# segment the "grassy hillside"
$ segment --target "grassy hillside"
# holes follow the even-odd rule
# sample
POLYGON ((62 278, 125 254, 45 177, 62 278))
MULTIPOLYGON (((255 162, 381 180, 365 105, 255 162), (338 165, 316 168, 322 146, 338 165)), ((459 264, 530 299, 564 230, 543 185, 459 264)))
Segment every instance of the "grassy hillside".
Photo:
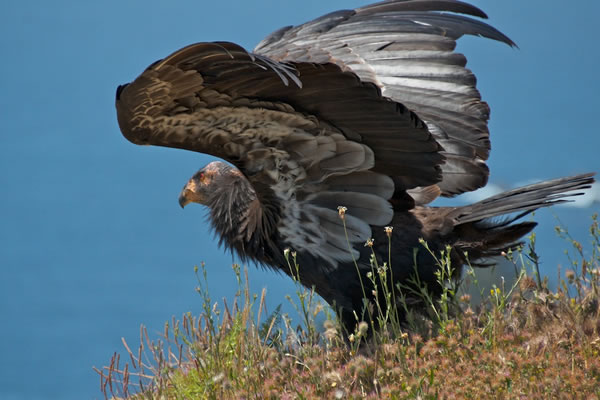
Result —
MULTIPOLYGON (((148 399, 433 399, 471 398, 544 399, 600 398, 600 232, 595 215, 590 228, 591 242, 584 247, 570 237, 565 229, 558 227, 556 232, 563 237, 571 265, 564 271, 559 271, 560 282, 556 291, 549 290, 547 282, 539 276, 533 235, 525 249, 505 256, 515 269, 514 285, 503 284, 482 290, 474 270, 466 267, 462 285, 446 280, 453 270, 445 254, 437 255, 440 267, 439 279, 446 288, 441 299, 431 299, 421 290, 422 305, 417 312, 409 312, 407 322, 401 322, 390 301, 365 307, 354 332, 341 332, 331 309, 323 305, 312 292, 299 286, 295 298, 289 298, 298 311, 301 323, 294 327, 289 317, 276 310, 265 316, 265 292, 258 296, 249 292, 246 274, 233 266, 240 287, 234 303, 216 305, 209 296, 205 267, 197 268, 198 290, 203 299, 204 311, 200 316, 185 315, 166 324, 163 338, 154 341, 142 327, 142 343, 134 348, 124 343, 128 356, 126 360, 114 355, 108 366, 99 371, 102 391, 107 398, 148 399), (483 299, 479 304, 472 304, 473 292, 483 299), (464 291, 469 285, 472 295, 464 291), (374 326, 384 326, 375 332, 374 326)), ((374 263, 370 282, 365 282, 366 290, 372 290, 374 281, 387 279, 387 266, 374 263)), ((400 298, 407 289, 399 287, 385 299, 400 298)), ((295 266, 292 254, 288 254, 291 268, 295 266)))

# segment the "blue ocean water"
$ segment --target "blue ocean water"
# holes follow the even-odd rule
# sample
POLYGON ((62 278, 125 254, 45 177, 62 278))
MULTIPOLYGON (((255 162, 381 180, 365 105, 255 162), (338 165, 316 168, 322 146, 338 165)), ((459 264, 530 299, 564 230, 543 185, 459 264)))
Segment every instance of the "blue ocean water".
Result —
MULTIPOLYGON (((206 4, 191 0, 179 2, 177 8, 165 1, 48 2, 32 1, 0 3, 0 49, 4 56, 0 68, 0 319, 0 399, 17 400, 100 398, 99 377, 91 368, 107 365, 114 351, 123 351, 122 336, 134 347, 138 342, 140 324, 146 325, 150 334, 157 338, 165 322, 186 312, 199 313, 202 301, 195 291, 194 266, 206 261, 212 298, 231 297, 237 288, 230 266, 233 258, 218 249, 206 226, 201 206, 179 209, 176 196, 189 177, 212 158, 170 149, 142 148, 128 143, 118 131, 113 103, 116 86, 134 78, 146 65, 182 46, 198 40, 233 40, 249 48, 266 34, 284 25, 301 22, 337 8, 357 6, 366 2, 345 0, 288 2, 216 2, 206 4)), ((577 8, 565 9, 561 2, 532 1, 526 3, 482 3, 494 23, 520 44, 520 51, 476 39, 463 40, 459 48, 469 56, 469 66, 477 73, 480 89, 492 107, 492 183, 511 183, 533 178, 545 178, 600 169, 597 156, 600 138, 590 125, 598 111, 597 52, 588 51, 595 46, 593 9, 582 15, 577 8)), ((566 266, 565 244, 555 237, 553 213, 558 214, 576 238, 586 244, 590 214, 600 211, 597 202, 591 209, 559 208, 538 212, 538 240, 544 271, 553 278, 558 262, 566 266)), ((269 309, 287 303, 283 296, 296 292, 290 279, 250 266, 250 280, 255 292, 266 286, 269 309)))

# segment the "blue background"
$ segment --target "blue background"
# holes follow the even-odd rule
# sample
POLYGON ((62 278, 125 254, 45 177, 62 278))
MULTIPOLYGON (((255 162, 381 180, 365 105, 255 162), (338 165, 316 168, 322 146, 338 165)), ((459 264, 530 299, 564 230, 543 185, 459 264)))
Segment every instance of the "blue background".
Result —
MULTIPOLYGON (((114 99, 116 85, 133 80, 150 63, 193 41, 232 40, 251 50, 265 35, 284 25, 297 24, 338 8, 353 8, 366 3, 354 0, 252 1, 203 2, 199 1, 7 1, 0 2, 0 324, 0 399, 75 399, 100 397, 99 378, 91 368, 106 366, 113 352, 122 350, 121 336, 135 347, 142 323, 155 338, 166 320, 188 311, 201 311, 192 267, 206 260, 213 298, 231 297, 236 289, 231 267, 232 257, 220 249, 206 227, 202 206, 191 206, 182 211, 177 204, 178 192, 190 176, 212 158, 176 150, 133 146, 120 135, 115 116, 114 99)), ((491 182, 502 186, 600 169, 598 119, 599 99, 597 17, 600 13, 599 1, 581 1, 575 6, 556 1, 474 1, 490 15, 490 22, 518 43, 520 50, 479 38, 463 38, 459 45, 479 79, 478 87, 492 108, 492 131, 491 182)), ((586 229, 591 213, 600 209, 597 202, 586 208, 558 208, 536 214, 544 272, 555 277, 557 265, 568 261, 561 253, 565 246, 552 232, 556 213, 579 239, 587 243, 586 229)), ((251 283, 257 292, 266 286, 271 310, 295 290, 288 278, 250 266, 251 283)))

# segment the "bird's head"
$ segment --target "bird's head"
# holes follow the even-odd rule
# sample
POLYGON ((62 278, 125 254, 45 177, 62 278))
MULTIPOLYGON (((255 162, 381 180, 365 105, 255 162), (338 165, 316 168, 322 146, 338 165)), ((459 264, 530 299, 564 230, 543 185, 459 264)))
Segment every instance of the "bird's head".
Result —
POLYGON ((208 164, 197 172, 186 184, 179 195, 179 203, 182 208, 188 204, 193 202, 205 205, 209 205, 209 199, 217 191, 228 185, 229 179, 233 175, 242 175, 239 171, 223 162, 215 161, 208 164))

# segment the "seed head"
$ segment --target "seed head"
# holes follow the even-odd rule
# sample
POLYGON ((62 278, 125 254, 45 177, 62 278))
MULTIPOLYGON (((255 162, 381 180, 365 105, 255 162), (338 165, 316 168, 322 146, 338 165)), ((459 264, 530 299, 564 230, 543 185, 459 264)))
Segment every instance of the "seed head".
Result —
POLYGON ((368 330, 368 325, 365 321, 361 321, 358 326, 358 335, 360 336, 364 336, 368 330))
POLYGON ((337 335, 337 330, 332 328, 330 329, 326 329, 324 333, 324 337, 325 336, 327 340, 331 341, 335 339, 337 335))
POLYGON ((387 226, 384 228, 386 235, 389 237, 387 238, 391 238, 392 233, 393 229, 393 227, 391 226, 387 226))

